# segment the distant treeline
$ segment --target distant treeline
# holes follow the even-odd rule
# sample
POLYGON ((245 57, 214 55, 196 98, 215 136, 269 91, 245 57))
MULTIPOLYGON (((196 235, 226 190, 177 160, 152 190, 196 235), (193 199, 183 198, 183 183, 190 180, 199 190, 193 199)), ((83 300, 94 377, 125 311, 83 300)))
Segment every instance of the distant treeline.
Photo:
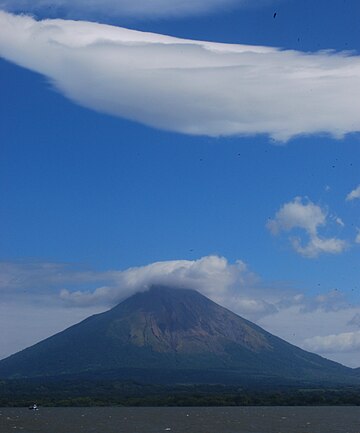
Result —
POLYGON ((306 388, 296 389, 292 388, 264 389, 246 389, 235 386, 213 385, 149 385, 132 382, 106 381, 58 381, 43 379, 35 380, 22 380, 0 381, 0 406, 17 407, 30 405, 34 402, 42 406, 202 406, 278 406, 339 405, 360 405, 360 388, 356 387, 318 389, 314 388, 306 388))

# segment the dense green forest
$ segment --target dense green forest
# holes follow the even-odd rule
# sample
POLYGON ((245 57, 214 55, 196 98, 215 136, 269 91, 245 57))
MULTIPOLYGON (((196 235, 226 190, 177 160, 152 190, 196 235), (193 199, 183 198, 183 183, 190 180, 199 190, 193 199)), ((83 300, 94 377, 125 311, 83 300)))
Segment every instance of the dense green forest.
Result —
POLYGON ((38 380, 22 380, 0 381, 0 406, 27 406, 35 401, 38 405, 47 406, 227 406, 276 405, 360 405, 360 387, 324 388, 298 388, 280 387, 269 389, 242 388, 238 386, 210 385, 174 385, 170 386, 158 385, 149 385, 132 382, 110 381, 78 381, 74 380, 64 381, 38 380))

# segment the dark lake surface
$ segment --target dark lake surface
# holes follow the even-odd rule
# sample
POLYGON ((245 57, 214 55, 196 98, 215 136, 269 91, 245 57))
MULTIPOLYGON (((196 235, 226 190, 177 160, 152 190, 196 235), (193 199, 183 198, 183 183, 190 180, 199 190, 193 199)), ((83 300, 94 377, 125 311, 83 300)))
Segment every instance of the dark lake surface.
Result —
POLYGON ((360 407, 265 407, 187 408, 128 408, 109 407, 105 408, 40 408, 37 412, 24 408, 0 408, 0 433, 16 432, 29 433, 158 433, 162 432, 181 433, 353 433, 360 433, 360 407))

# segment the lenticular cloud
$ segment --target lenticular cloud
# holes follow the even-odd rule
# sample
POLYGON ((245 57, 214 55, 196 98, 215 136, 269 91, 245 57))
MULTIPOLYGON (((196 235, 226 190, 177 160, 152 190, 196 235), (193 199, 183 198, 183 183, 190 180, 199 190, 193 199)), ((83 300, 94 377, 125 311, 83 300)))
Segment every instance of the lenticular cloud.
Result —
POLYGON ((188 134, 215 136, 267 134, 276 140, 285 141, 299 134, 327 133, 337 137, 360 130, 360 99, 353 96, 360 92, 360 57, 344 53, 323 52, 312 54, 259 46, 221 44, 181 39, 94 23, 59 19, 38 21, 26 16, 17 16, 0 11, 0 56, 19 65, 45 75, 66 97, 79 104, 95 110, 135 121, 157 128, 188 134))

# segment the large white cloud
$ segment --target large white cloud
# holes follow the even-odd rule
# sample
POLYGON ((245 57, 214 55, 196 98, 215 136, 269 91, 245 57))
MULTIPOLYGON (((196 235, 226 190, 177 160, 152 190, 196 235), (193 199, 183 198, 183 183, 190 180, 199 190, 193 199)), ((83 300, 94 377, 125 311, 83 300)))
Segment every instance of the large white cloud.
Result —
POLYGON ((47 16, 53 16, 57 13, 61 13, 67 16, 76 17, 91 17, 97 15, 131 17, 137 18, 166 17, 191 15, 215 11, 219 9, 226 10, 232 7, 246 6, 250 3, 260 5, 267 2, 265 0, 34 0, 0 0, 0 8, 15 12, 28 12, 45 14, 47 16))
MULTIPOLYGON (((334 237, 330 238, 321 237, 318 232, 320 227, 325 226, 328 222, 328 215, 327 211, 310 201, 305 201, 300 197, 296 197, 291 201, 284 204, 277 212, 274 218, 268 221, 267 227, 275 236, 282 231, 289 232, 295 229, 302 229, 308 234, 308 240, 305 246, 299 237, 291 237, 292 248, 298 253, 308 258, 315 258, 324 253, 333 254, 338 254, 344 251, 347 247, 347 242, 343 240, 334 237)), ((333 217, 336 223, 342 227, 345 225, 339 217, 333 217)))
POLYGON ((133 120, 158 128, 189 134, 203 134, 211 136, 246 134, 268 134, 276 140, 287 140, 299 134, 328 133, 338 138, 347 133, 360 130, 360 99, 353 96, 360 91, 360 56, 345 53, 321 52, 313 54, 258 46, 220 44, 180 39, 94 23, 57 20, 36 21, 29 17, 0 12, 0 56, 19 65, 43 74, 65 95, 81 105, 103 112, 133 120))

